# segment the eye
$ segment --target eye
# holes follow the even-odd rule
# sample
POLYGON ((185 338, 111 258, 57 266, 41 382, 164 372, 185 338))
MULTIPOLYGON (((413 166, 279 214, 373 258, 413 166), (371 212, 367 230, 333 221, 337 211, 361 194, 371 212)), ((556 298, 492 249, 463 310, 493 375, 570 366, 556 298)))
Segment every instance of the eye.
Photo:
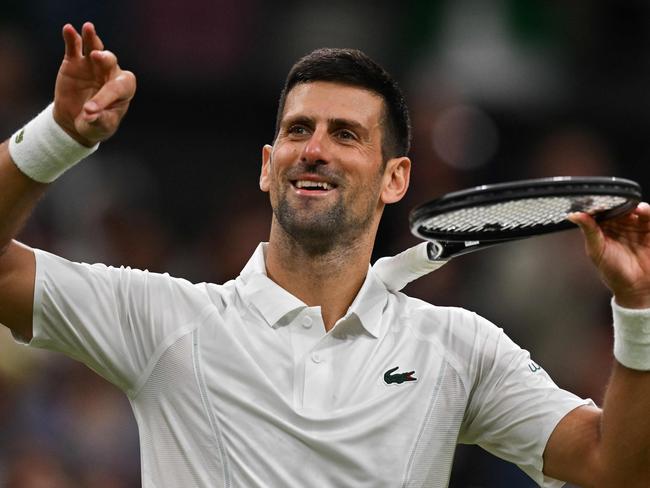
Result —
POLYGON ((286 134, 299 136, 308 134, 309 131, 308 128, 302 125, 292 125, 287 128, 286 134))
POLYGON ((341 129, 336 132, 336 137, 342 140, 356 140, 357 138, 356 134, 353 132, 347 129, 341 129))

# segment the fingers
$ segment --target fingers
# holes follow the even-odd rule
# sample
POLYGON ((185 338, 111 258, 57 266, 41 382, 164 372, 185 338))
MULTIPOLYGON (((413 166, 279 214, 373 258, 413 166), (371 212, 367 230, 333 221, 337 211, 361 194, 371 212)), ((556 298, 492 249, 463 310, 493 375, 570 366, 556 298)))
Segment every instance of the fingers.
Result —
POLYGON ((108 76, 115 71, 118 67, 117 57, 111 52, 106 50, 100 51, 96 50, 91 52, 89 58, 93 64, 96 71, 98 71, 100 75, 108 76))
POLYGON ((120 70, 117 62, 117 58, 111 51, 95 51, 91 52, 89 58, 93 64, 96 75, 105 81, 101 89, 89 100, 83 105, 83 118, 87 121, 91 122, 97 118, 96 115, 100 112, 116 102, 124 100, 129 100, 133 97, 135 90, 135 78, 132 73, 120 70))
POLYGON ((76 58, 81 57, 82 53, 82 40, 80 36, 72 25, 67 24, 62 28, 62 33, 65 45, 65 56, 68 58, 76 58))
POLYGON ((118 76, 121 70, 117 63, 117 56, 109 51, 92 51, 87 58, 91 63, 93 74, 97 80, 100 80, 104 83, 110 79, 118 76))
POLYGON ((590 218, 590 215, 586 213, 582 212, 573 212, 568 214, 566 218, 571 222, 580 227, 583 222, 590 218))
POLYGON ((136 88, 136 80, 134 74, 128 71, 122 71, 119 75, 111 79, 103 85, 101 89, 89 100, 84 104, 83 109, 82 117, 86 122, 91 123, 97 122, 103 115, 106 110, 122 103, 124 104, 133 98, 136 88))
POLYGON ((65 58, 59 70, 55 87, 55 111, 58 115, 57 123, 70 129, 71 135, 84 144, 90 145, 106 139, 114 134, 128 109, 129 103, 135 92, 136 85, 135 76, 130 72, 124 71, 119 67, 117 58, 112 52, 105 50, 104 44, 92 23, 86 22, 78 32, 70 23, 65 25, 62 30, 65 47, 65 58))
POLYGON ((650 205, 646 202, 640 202, 634 211, 640 221, 645 223, 650 222, 650 205))
POLYGON ((63 27, 62 32, 65 44, 65 55, 69 58, 78 58, 82 56, 87 56, 94 51, 101 51, 105 48, 101 39, 97 34, 94 26, 91 22, 87 22, 82 25, 81 36, 71 24, 67 24, 63 27))
POLYGON ((87 22, 82 26, 83 54, 88 56, 92 51, 97 50, 101 51, 105 48, 103 43, 97 34, 94 26, 91 22, 87 22))
POLYGON ((605 237, 601 228, 595 220, 589 214, 582 212, 575 212, 568 215, 567 219, 578 226, 581 230, 584 236, 586 249, 589 256, 595 260, 599 258, 604 247, 605 241, 605 237))
POLYGON ((590 235, 595 233, 599 233, 600 229, 596 221, 589 214, 582 212, 575 212, 568 215, 567 219, 578 226, 586 235, 590 235))

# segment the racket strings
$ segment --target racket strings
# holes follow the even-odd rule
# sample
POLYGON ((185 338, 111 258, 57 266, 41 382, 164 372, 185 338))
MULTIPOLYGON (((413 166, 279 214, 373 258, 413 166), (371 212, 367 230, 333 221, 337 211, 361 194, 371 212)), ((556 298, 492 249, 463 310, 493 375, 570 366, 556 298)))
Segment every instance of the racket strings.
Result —
POLYGON ((577 211, 595 214, 617 207, 626 203, 627 197, 608 195, 581 195, 579 196, 559 196, 527 198, 477 206, 463 208, 446 212, 426 219, 420 224, 430 232, 498 232, 503 230, 524 229, 554 225, 565 221, 568 214, 577 211))

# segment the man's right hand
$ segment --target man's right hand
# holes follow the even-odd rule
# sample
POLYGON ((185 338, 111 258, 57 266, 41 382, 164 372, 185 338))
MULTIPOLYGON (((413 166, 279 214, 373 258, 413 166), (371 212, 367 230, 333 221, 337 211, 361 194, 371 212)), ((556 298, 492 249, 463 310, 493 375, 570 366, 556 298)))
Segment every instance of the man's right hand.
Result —
POLYGON ((80 35, 70 23, 65 25, 62 32, 65 43, 65 55, 56 80, 54 106, 54 119, 69 135, 82 144, 91 147, 98 142, 106 140, 114 134, 126 112, 136 89, 136 79, 132 72, 120 69, 115 54, 106 50, 92 23, 85 22, 80 35))
MULTIPOLYGON (((133 74, 120 68, 114 54, 106 50, 92 23, 85 23, 80 34, 70 25, 64 25, 65 55, 56 80, 53 116, 56 122, 72 137, 80 143, 89 147, 112 136, 116 131, 135 93, 136 81, 133 74)), ((0 324, 7 326, 25 340, 31 339, 36 267, 34 250, 12 240, 47 187, 24 174, 12 160, 8 141, 0 144, 0 324)))

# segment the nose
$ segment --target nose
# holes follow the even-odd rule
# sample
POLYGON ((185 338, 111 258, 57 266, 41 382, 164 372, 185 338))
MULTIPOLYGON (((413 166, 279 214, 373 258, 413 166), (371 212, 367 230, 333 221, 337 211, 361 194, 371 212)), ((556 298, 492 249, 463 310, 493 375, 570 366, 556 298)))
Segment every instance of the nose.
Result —
POLYGON ((311 164, 327 164, 327 132, 323 129, 317 128, 311 135, 303 147, 301 157, 302 161, 311 164))

